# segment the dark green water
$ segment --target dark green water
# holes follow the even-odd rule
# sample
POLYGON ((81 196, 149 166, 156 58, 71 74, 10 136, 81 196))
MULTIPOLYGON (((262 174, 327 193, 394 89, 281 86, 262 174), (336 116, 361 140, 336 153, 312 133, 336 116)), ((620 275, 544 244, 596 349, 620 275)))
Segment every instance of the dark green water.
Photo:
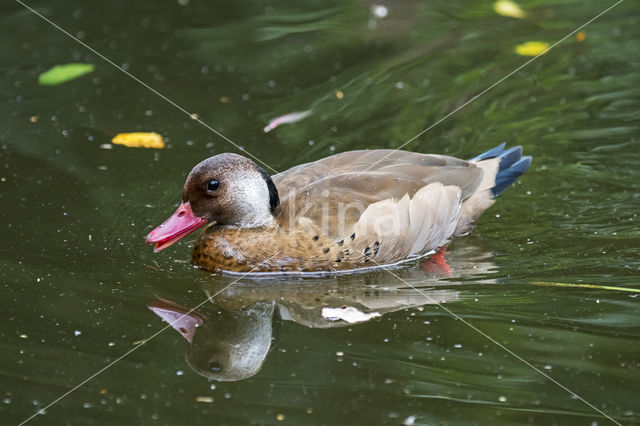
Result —
MULTIPOLYGON (((144 245, 143 236, 175 210, 185 176, 194 164, 212 154, 239 150, 18 4, 8 0, 1 5, 0 130, 0 298, 0 423, 18 424, 136 346, 136 350, 31 420, 29 424, 518 424, 613 424, 609 419, 454 316, 461 317, 621 424, 640 424, 640 217, 640 8, 637 2, 626 0, 585 29, 586 39, 579 43, 573 36, 406 146, 410 150, 469 158, 504 141, 521 145, 535 160, 527 174, 484 215, 473 234, 451 244, 447 258, 454 275, 446 279, 416 262, 394 271, 402 280, 384 271, 336 278, 249 281, 245 278, 198 308, 187 328, 200 321, 190 344, 172 328, 139 345, 166 325, 146 306, 153 301, 178 313, 197 306, 235 280, 190 268, 190 238, 157 255, 144 245), (94 73, 52 88, 37 85, 37 75, 55 65, 71 62, 95 63, 94 73), (117 132, 155 131, 166 137, 167 149, 103 148, 117 132), (321 308, 345 305, 381 313, 382 317, 352 326, 322 319, 321 308), (539 285, 535 282, 616 286, 634 290, 539 285)), ((31 1, 36 10, 278 170, 345 150, 399 146, 528 60, 514 53, 514 46, 531 40, 555 43, 614 2, 532 0, 521 3, 529 17, 515 20, 494 14, 490 1, 390 1, 386 18, 375 18, 370 3, 353 1, 253 2, 93 2, 31 1), (266 134, 262 130, 271 117, 312 109, 314 115, 266 134)))

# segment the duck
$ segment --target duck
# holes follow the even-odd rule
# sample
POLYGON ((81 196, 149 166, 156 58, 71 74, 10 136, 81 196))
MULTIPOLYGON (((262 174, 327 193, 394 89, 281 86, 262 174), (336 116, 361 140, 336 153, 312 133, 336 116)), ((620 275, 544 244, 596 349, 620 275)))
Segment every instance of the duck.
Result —
POLYGON ((215 273, 346 273, 393 265, 432 254, 455 238, 468 234, 482 213, 494 203, 497 196, 514 183, 530 167, 532 156, 523 156, 522 146, 508 147, 503 143, 469 160, 443 155, 384 149, 347 151, 297 166, 271 176, 255 162, 241 155, 229 153, 215 155, 197 164, 189 174, 183 187, 182 201, 173 215, 146 236, 146 243, 154 245, 155 253, 163 250, 200 228, 205 227, 194 243, 191 262, 197 267, 215 273))

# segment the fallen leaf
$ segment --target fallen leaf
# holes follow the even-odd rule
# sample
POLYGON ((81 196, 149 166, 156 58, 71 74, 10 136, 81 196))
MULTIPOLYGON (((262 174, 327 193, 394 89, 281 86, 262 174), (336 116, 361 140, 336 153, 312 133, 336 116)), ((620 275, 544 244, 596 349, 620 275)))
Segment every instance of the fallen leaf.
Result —
POLYGON ((337 91, 336 94, 336 98, 340 100, 344 98, 344 93, 341 91, 337 91))
POLYGON ((154 132, 135 132, 131 133, 122 133, 118 134, 112 139, 112 143, 127 146, 125 147, 144 148, 156 148, 161 149, 165 147, 165 145, 161 135, 154 132))
POLYGON ((54 66, 54 67, 39 75, 38 79, 38 83, 45 86, 56 85, 75 79, 83 75, 94 71, 94 64, 76 63, 70 63, 68 64, 54 66))
POLYGON ((536 56, 541 54, 545 52, 549 48, 549 44, 545 42, 533 41, 529 41, 516 46, 515 52, 523 56, 536 56))
POLYGON ((311 109, 306 111, 298 112, 294 112, 280 116, 269 121, 266 127, 263 129, 265 133, 269 132, 277 127, 282 124, 288 124, 298 122, 312 114, 311 109))
POLYGON ((494 3, 493 8, 496 13, 503 16, 521 19, 525 17, 526 13, 522 10, 518 4, 512 1, 506 0, 499 0, 494 3))
POLYGON ((586 38, 586 33, 583 31, 579 31, 576 35, 575 37, 578 42, 581 42, 585 40, 586 38))
POLYGON ((203 396, 198 396, 196 399, 197 402, 210 403, 211 403, 215 400, 211 397, 203 396))

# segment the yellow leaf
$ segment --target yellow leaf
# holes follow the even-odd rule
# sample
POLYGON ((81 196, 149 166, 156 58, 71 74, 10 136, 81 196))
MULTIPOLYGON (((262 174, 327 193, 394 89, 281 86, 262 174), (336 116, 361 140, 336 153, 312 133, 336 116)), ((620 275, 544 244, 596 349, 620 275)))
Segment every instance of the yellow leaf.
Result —
POLYGON ((585 40, 586 38, 586 33, 583 31, 579 31, 576 35, 575 37, 578 42, 581 42, 585 40))
POLYGON ((522 10, 518 4, 512 1, 506 0, 499 0, 494 3, 493 8, 496 13, 503 16, 521 19, 525 17, 526 13, 522 10))
POLYGON ((517 54, 525 56, 536 56, 543 53, 549 48, 549 44, 545 42, 533 41, 529 41, 516 46, 515 51, 517 54))
POLYGON ((142 148, 156 148, 160 149, 165 147, 165 145, 161 135, 154 132, 135 132, 131 133, 122 133, 118 134, 112 139, 112 143, 123 145, 127 147, 142 148))

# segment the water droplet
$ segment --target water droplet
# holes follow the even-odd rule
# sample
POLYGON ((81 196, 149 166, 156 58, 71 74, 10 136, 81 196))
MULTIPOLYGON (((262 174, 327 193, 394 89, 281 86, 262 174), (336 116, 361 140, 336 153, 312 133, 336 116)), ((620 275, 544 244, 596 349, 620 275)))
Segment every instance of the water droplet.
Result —
POLYGON ((385 18, 388 14, 388 8, 382 5, 374 5, 371 7, 371 11, 373 15, 379 18, 385 18))

